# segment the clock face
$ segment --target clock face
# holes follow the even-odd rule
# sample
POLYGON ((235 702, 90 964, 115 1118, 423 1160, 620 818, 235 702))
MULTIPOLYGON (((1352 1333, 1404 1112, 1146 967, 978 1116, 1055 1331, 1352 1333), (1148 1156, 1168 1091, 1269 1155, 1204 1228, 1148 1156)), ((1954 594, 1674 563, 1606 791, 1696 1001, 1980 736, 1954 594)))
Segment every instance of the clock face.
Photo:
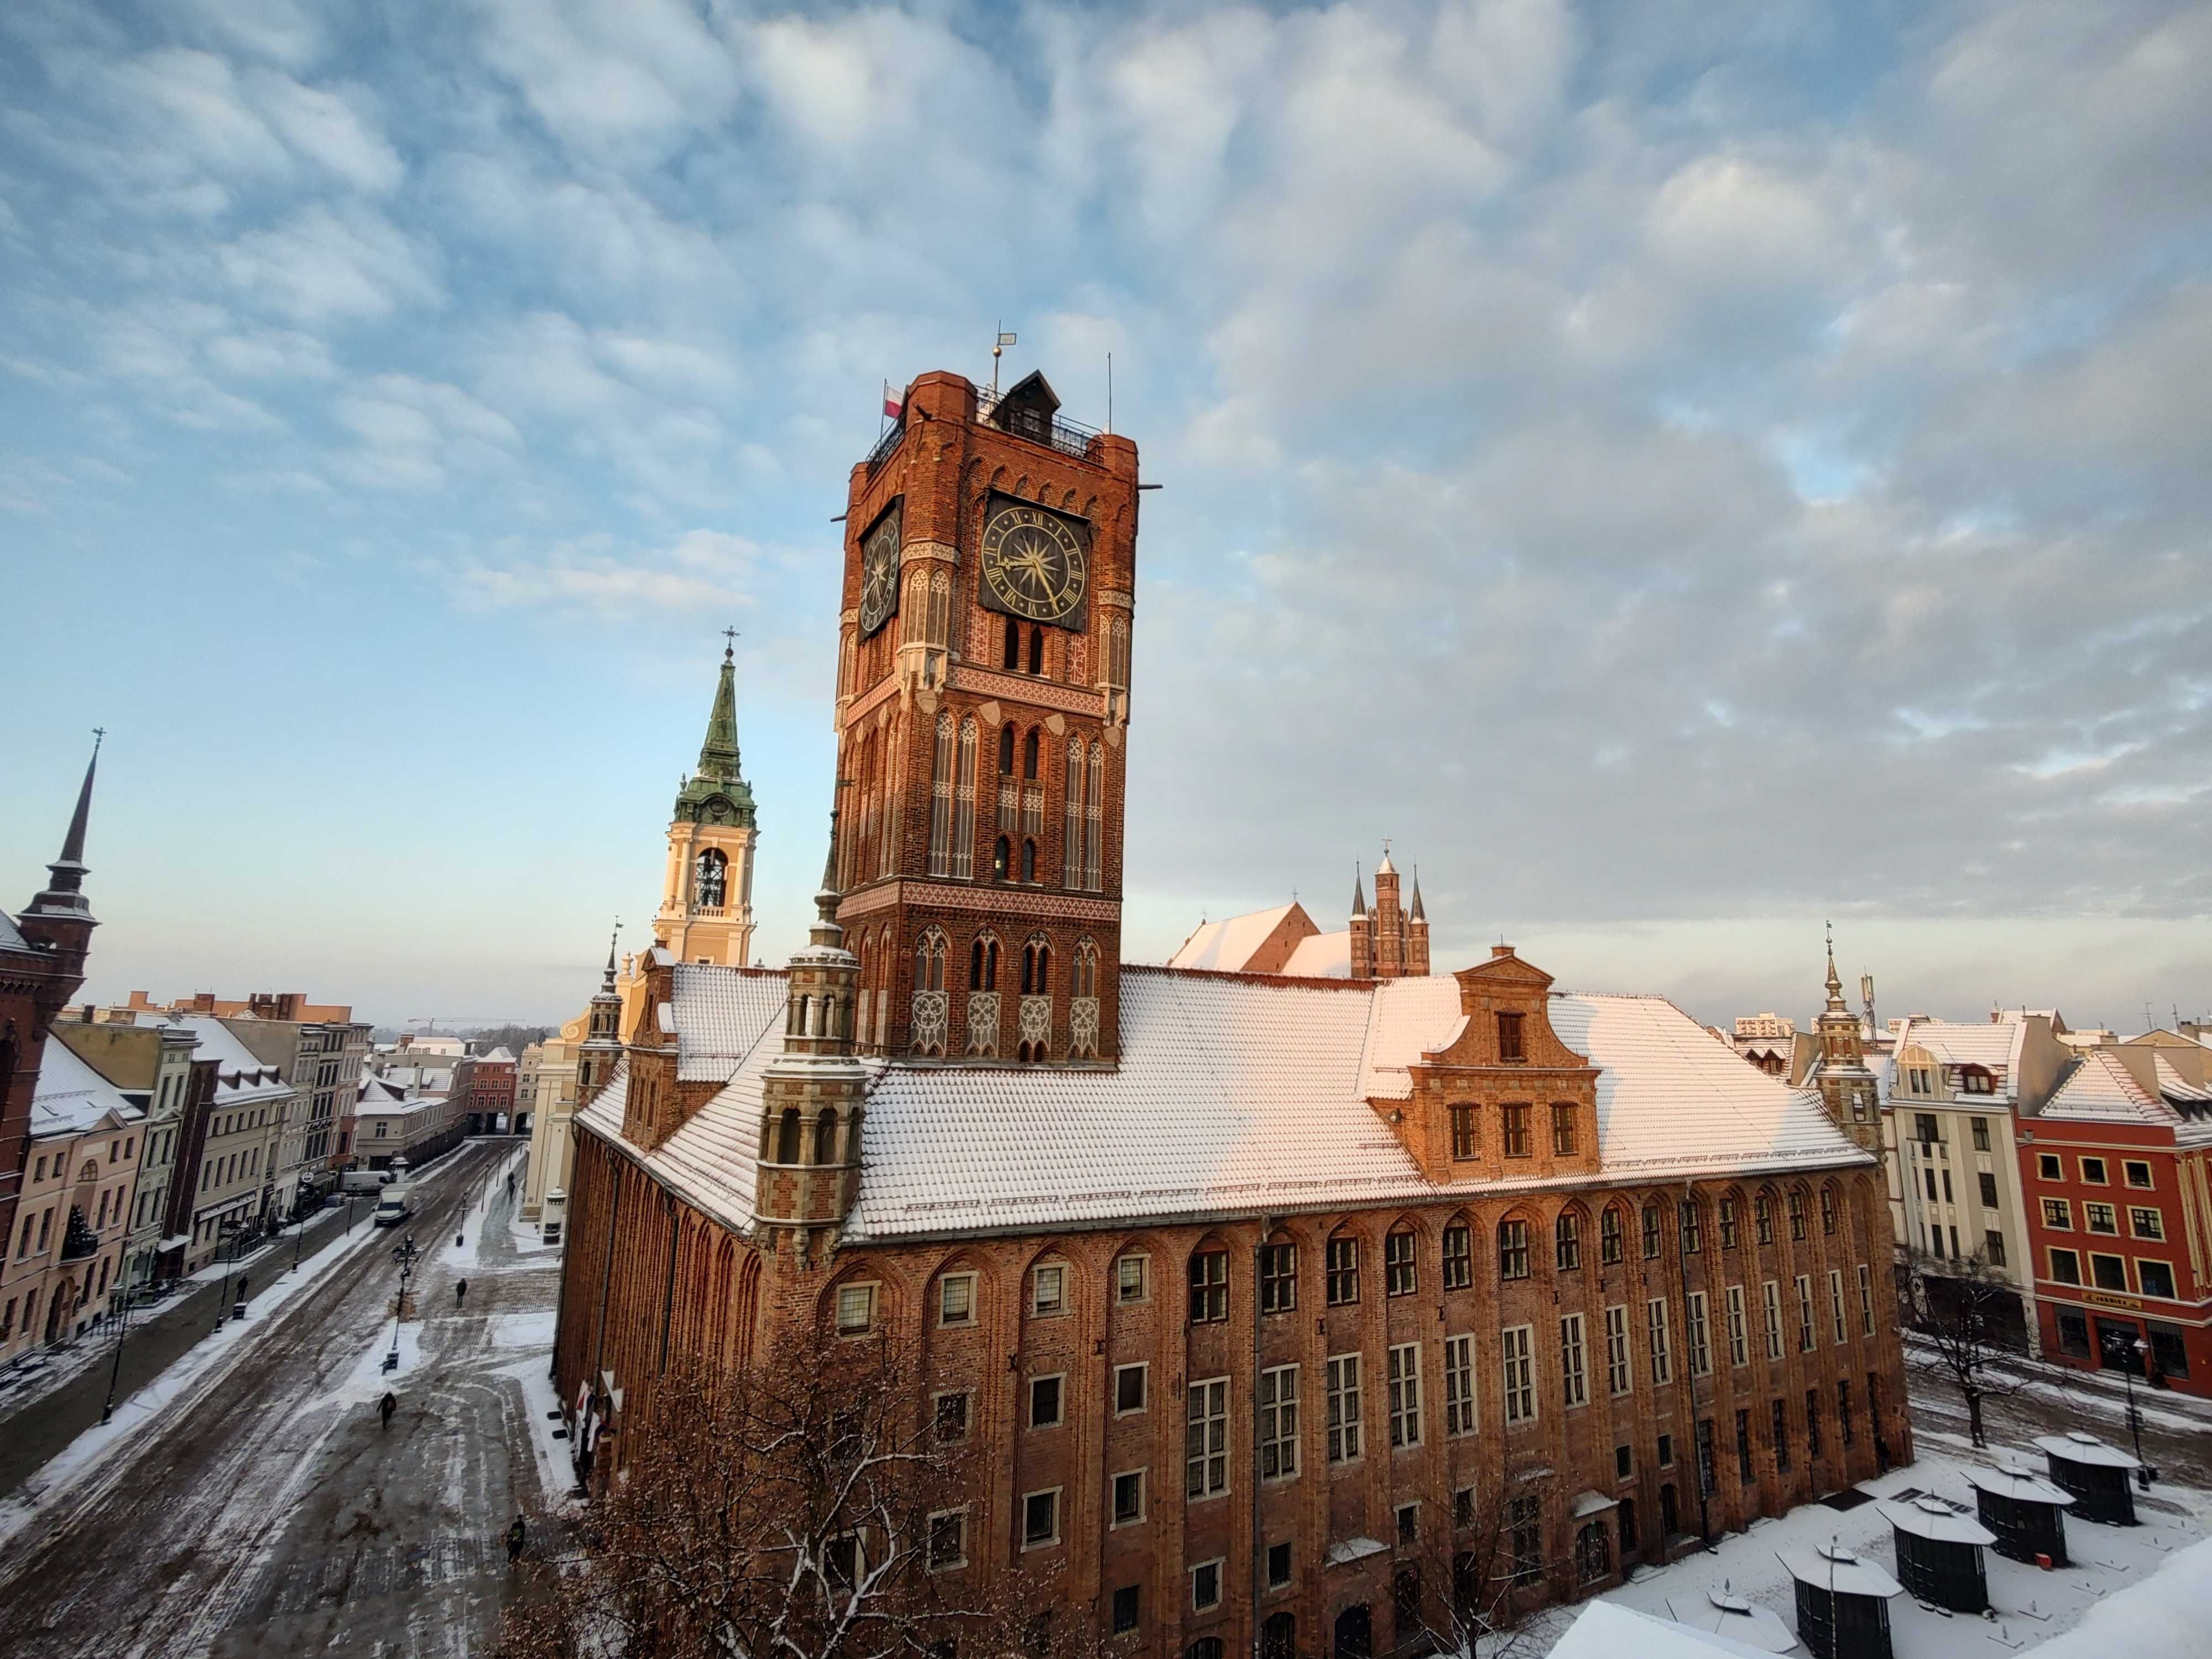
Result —
POLYGON ((872 635, 897 611, 901 568, 900 503, 895 502, 866 536, 862 548, 862 590, 860 611, 860 626, 862 637, 872 635))
POLYGON ((1031 622, 1080 627, 1079 615, 1087 591, 1087 556, 1084 540, 1075 525, 1062 516, 1025 503, 1001 501, 994 505, 987 516, 980 551, 982 599, 987 606, 1031 622))

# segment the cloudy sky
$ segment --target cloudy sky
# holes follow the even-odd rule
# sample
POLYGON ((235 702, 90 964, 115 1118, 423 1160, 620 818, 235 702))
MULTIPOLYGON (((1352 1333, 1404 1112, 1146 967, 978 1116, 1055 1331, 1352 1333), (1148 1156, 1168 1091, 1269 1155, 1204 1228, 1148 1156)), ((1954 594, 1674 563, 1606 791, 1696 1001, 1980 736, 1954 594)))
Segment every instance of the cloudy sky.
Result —
POLYGON ((93 842, 96 994, 297 987, 379 1018, 557 1018, 587 995, 609 919, 650 915, 670 796, 696 754, 725 624, 739 627, 745 764, 762 802, 763 954, 799 942, 827 807, 837 550, 845 471, 877 436, 879 385, 940 367, 985 376, 994 324, 1096 424, 1113 353, 1115 425, 1140 443, 1147 478, 1129 787, 1127 955, 1164 957, 1198 919, 1301 896, 1332 927, 1383 836, 1420 868, 1444 966, 1506 936, 1571 986, 1665 991, 1703 1018, 1816 1004, 1823 919, 1891 1013, 2056 1003, 2078 1024, 2211 1006, 2212 10, 2200 4, 1341 3, 1321 7, 844 5, 800 13, 709 0, 14 4, 0 25, 0 540, 9 647, 0 657, 0 879, 27 896, 58 838, 93 725, 108 728, 93 842))

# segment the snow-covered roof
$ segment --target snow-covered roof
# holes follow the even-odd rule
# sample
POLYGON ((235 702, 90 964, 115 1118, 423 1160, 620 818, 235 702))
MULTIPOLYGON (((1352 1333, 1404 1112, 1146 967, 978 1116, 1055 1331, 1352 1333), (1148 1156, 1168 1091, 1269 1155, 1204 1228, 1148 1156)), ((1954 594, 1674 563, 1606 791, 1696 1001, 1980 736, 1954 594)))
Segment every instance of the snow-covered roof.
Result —
POLYGON ((1996 1541, 1995 1535, 1972 1517, 1940 1498, 1924 1494, 1911 1501, 1885 1500, 1875 1505, 1879 1513, 1899 1531, 1929 1540, 1987 1546, 1996 1541))
POLYGON ((45 1043, 32 1104, 31 1133, 35 1139, 74 1135, 93 1128, 112 1113, 118 1122, 135 1123, 143 1120, 143 1113, 131 1103, 125 1094, 57 1038, 45 1043))
POLYGON ((1879 1565, 1840 1546, 1824 1544, 1778 1552, 1781 1563, 1794 1579, 1840 1594, 1887 1599, 1902 1593, 1902 1586, 1879 1565))
POLYGON ((727 1080, 785 1007, 789 976, 782 970, 678 964, 673 971, 673 1000, 678 1051, 678 1079, 686 1081, 727 1080))
POLYGON ((1550 1650, 1550 1659, 1620 1659, 1629 1654, 1638 1659, 1713 1659, 1716 1655, 1733 1656, 1736 1659, 1766 1659, 1767 1650, 1644 1613, 1613 1601, 1597 1600, 1587 1603, 1565 1632, 1550 1650))
POLYGON ((1984 1023, 1944 1021, 1912 1015, 1896 1033, 1896 1046, 1899 1053, 1910 1044, 1923 1048, 1940 1064, 1978 1066, 2003 1074, 1996 1096, 2008 1098, 2014 1097, 2021 1049, 2027 1030, 2024 1020, 2014 1016, 1984 1023))
MULTIPOLYGON (((1128 966, 1121 977, 1121 1064, 1097 1069, 867 1063, 874 1078, 863 1130, 863 1177, 846 1236, 859 1240, 1088 1225, 1421 1200, 1439 1195, 1367 1099, 1405 1097, 1410 1061, 1449 1043, 1462 1024, 1455 981, 1439 977, 1328 987, 1276 978, 1128 966)), ((1663 999, 1553 994, 1551 1013, 1559 1036, 1596 1064, 1601 1181, 1838 1167, 1866 1161, 1827 1120, 1816 1098, 1750 1069, 1663 999)), ((645 1161, 703 1207, 738 1226, 750 1223, 763 1068, 779 1049, 784 982, 769 975, 713 987, 708 975, 738 980, 739 970, 694 967, 678 985, 679 1065, 690 1011, 711 1010, 708 1045, 736 1060, 727 1084, 645 1161)), ((625 1067, 578 1121, 608 1139, 620 1138, 625 1067)), ((1492 1191, 1541 1182, 1492 1182, 1492 1191)))
POLYGON ((2136 1080, 2115 1054, 2108 1050, 2100 1049, 2085 1053, 2045 1105, 2041 1115, 2044 1118, 2085 1121, 2121 1121, 2171 1126, 2181 1121, 2179 1115, 2136 1080))
POLYGON ((1200 924, 1170 958, 1169 967, 1240 971, 1295 907, 1292 903, 1200 924))
POLYGON ((1977 1466, 1966 1469, 1964 1477, 1979 1491, 2013 1500, 2056 1507, 2069 1507, 2075 1502, 2074 1496, 2021 1467, 2009 1465, 1996 1468, 1977 1466))
POLYGON ((1349 978, 1351 972, 1350 933, 1348 929, 1311 935, 1298 942, 1279 971, 1285 976, 1349 978))
POLYGON ((516 1056, 506 1047, 501 1044, 487 1054, 477 1057, 481 1060, 492 1063, 514 1063, 516 1056))
POLYGON ((2212 1104, 2212 1089, 2189 1083, 2167 1059, 2161 1055, 2154 1060, 2154 1076, 2159 1091, 2169 1104, 2182 1106, 2212 1104))
POLYGON ((189 1032, 198 1040, 192 1058, 198 1061, 214 1060, 217 1072, 217 1086, 214 1103, 219 1110, 281 1098, 292 1092, 292 1085, 283 1081, 279 1066, 254 1054, 220 1018, 172 1016, 164 1019, 166 1027, 189 1032))
POLYGON ((2132 1470, 2141 1466, 2137 1459, 2127 1452, 2082 1431, 2073 1431, 2065 1434, 2039 1437, 2033 1443, 2051 1459, 2081 1465, 2132 1470))

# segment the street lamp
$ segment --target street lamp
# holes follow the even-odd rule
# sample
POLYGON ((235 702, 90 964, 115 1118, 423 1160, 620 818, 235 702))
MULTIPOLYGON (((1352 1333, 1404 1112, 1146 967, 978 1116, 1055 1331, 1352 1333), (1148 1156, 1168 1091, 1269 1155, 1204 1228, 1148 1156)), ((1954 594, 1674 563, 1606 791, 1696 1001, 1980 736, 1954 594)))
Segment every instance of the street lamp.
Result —
POLYGON ((2116 1331, 2107 1333, 2103 1345, 2108 1364, 2116 1359, 2123 1375, 2126 1398, 2125 1416, 2131 1436, 2138 1482, 2146 1491, 2149 1486, 2148 1470, 2142 1457, 2141 1416, 2133 1395, 2133 1377, 2136 1369, 2144 1365, 2151 1346, 2140 1334, 2131 1340, 2116 1331))
POLYGON ((104 1425, 111 1421, 119 1381, 120 1361, 128 1331, 132 1303, 127 1287, 123 1299, 122 1321, 118 1329, 109 1385, 103 1407, 100 1421, 104 1425))
POLYGON ((400 1288, 395 1308, 395 1322, 392 1346, 383 1363, 383 1370, 388 1372, 398 1370, 400 1362, 399 1347, 400 1328, 415 1264, 420 1251, 411 1233, 392 1252, 400 1268, 400 1288))
POLYGON ((216 1310, 214 1330, 219 1333, 225 1322, 225 1311, 229 1303, 229 1287, 232 1271, 235 1267, 238 1242, 243 1231, 235 1215, 224 1218, 219 1224, 219 1234, 229 1249, 230 1253, 222 1291, 216 1310))

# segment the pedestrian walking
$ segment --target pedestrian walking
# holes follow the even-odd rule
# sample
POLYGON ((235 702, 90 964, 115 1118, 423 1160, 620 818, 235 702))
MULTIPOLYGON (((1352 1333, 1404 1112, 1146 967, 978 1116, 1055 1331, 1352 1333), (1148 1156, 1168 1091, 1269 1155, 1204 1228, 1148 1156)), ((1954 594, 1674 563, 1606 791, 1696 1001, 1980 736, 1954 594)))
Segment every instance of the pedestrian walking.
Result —
POLYGON ((465 1279, 461 1279, 455 1284, 455 1297, 457 1309, 460 1308, 465 1299, 469 1282, 465 1279))
POLYGON ((519 1513, 507 1530, 506 1539, 507 1557, 510 1565, 515 1564, 523 1552, 526 1539, 526 1527, 524 1516, 519 1513))
POLYGON ((397 1401, 394 1393, 386 1391, 381 1398, 379 1407, 383 1429, 388 1431, 389 1425, 397 1407, 397 1401))

